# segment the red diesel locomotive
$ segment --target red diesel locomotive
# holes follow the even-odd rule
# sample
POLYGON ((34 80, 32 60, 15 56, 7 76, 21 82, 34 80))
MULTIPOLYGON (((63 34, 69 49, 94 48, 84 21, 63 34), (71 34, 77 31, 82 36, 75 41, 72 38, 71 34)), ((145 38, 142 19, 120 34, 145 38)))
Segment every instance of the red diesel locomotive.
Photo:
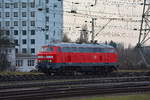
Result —
POLYGON ((42 71, 42 72, 50 74, 54 73, 61 74, 72 74, 76 73, 87 74, 104 74, 109 73, 116 69, 117 69, 118 63, 118 57, 117 53, 113 47, 105 44, 84 44, 66 43, 55 43, 45 46, 43 46, 43 51, 42 51, 37 54, 38 58, 37 57, 38 62, 37 66, 38 70, 42 71))

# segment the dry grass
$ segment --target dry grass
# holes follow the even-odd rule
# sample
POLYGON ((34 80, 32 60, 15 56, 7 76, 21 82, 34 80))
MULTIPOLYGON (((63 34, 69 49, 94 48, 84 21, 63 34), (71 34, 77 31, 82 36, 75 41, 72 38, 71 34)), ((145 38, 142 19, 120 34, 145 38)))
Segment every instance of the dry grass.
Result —
POLYGON ((113 96, 103 96, 99 97, 101 96, 89 97, 79 97, 64 99, 55 99, 58 100, 150 100, 150 93, 146 93, 148 94, 135 94, 129 95, 117 96, 119 95, 115 96, 117 95, 113 96))

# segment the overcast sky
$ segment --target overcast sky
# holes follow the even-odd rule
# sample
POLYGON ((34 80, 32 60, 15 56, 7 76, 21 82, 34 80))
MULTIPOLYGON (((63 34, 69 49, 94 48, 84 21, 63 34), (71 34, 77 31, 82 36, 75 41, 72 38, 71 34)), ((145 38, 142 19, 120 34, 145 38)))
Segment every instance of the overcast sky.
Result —
POLYGON ((116 42, 124 43, 126 46, 130 44, 134 46, 137 43, 138 39, 139 31, 135 31, 134 29, 140 29, 140 23, 142 12, 143 6, 139 4, 144 1, 142 0, 97 0, 97 2, 95 6, 90 6, 95 4, 95 0, 64 0, 64 16, 65 14, 64 21, 64 31, 68 36, 74 40, 78 38, 80 33, 81 28, 75 28, 77 27, 81 27, 86 24, 87 24, 89 32, 90 30, 91 32, 91 24, 90 22, 92 18, 97 18, 97 20, 95 22, 95 34, 99 33, 97 34, 99 35, 94 38, 100 42, 108 41, 112 40, 116 42), (77 14, 71 13, 68 12, 72 10, 73 10, 77 12, 77 14), (106 25, 106 26, 102 31, 101 29, 106 25))

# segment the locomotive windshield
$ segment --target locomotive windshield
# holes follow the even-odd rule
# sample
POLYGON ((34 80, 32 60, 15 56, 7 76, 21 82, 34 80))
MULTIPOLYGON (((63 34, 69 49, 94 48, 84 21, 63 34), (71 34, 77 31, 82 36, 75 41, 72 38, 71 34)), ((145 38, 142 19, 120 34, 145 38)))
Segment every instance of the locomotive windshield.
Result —
POLYGON ((44 46, 43 51, 46 51, 51 52, 55 50, 51 47, 45 47, 44 46))

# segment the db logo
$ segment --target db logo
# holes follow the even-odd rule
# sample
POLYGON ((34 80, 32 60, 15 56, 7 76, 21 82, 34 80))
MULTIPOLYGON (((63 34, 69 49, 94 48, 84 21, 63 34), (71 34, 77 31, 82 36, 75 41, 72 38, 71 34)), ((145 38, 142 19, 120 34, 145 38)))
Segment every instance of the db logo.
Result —
POLYGON ((96 57, 98 56, 93 56, 94 59, 98 58, 96 57))

